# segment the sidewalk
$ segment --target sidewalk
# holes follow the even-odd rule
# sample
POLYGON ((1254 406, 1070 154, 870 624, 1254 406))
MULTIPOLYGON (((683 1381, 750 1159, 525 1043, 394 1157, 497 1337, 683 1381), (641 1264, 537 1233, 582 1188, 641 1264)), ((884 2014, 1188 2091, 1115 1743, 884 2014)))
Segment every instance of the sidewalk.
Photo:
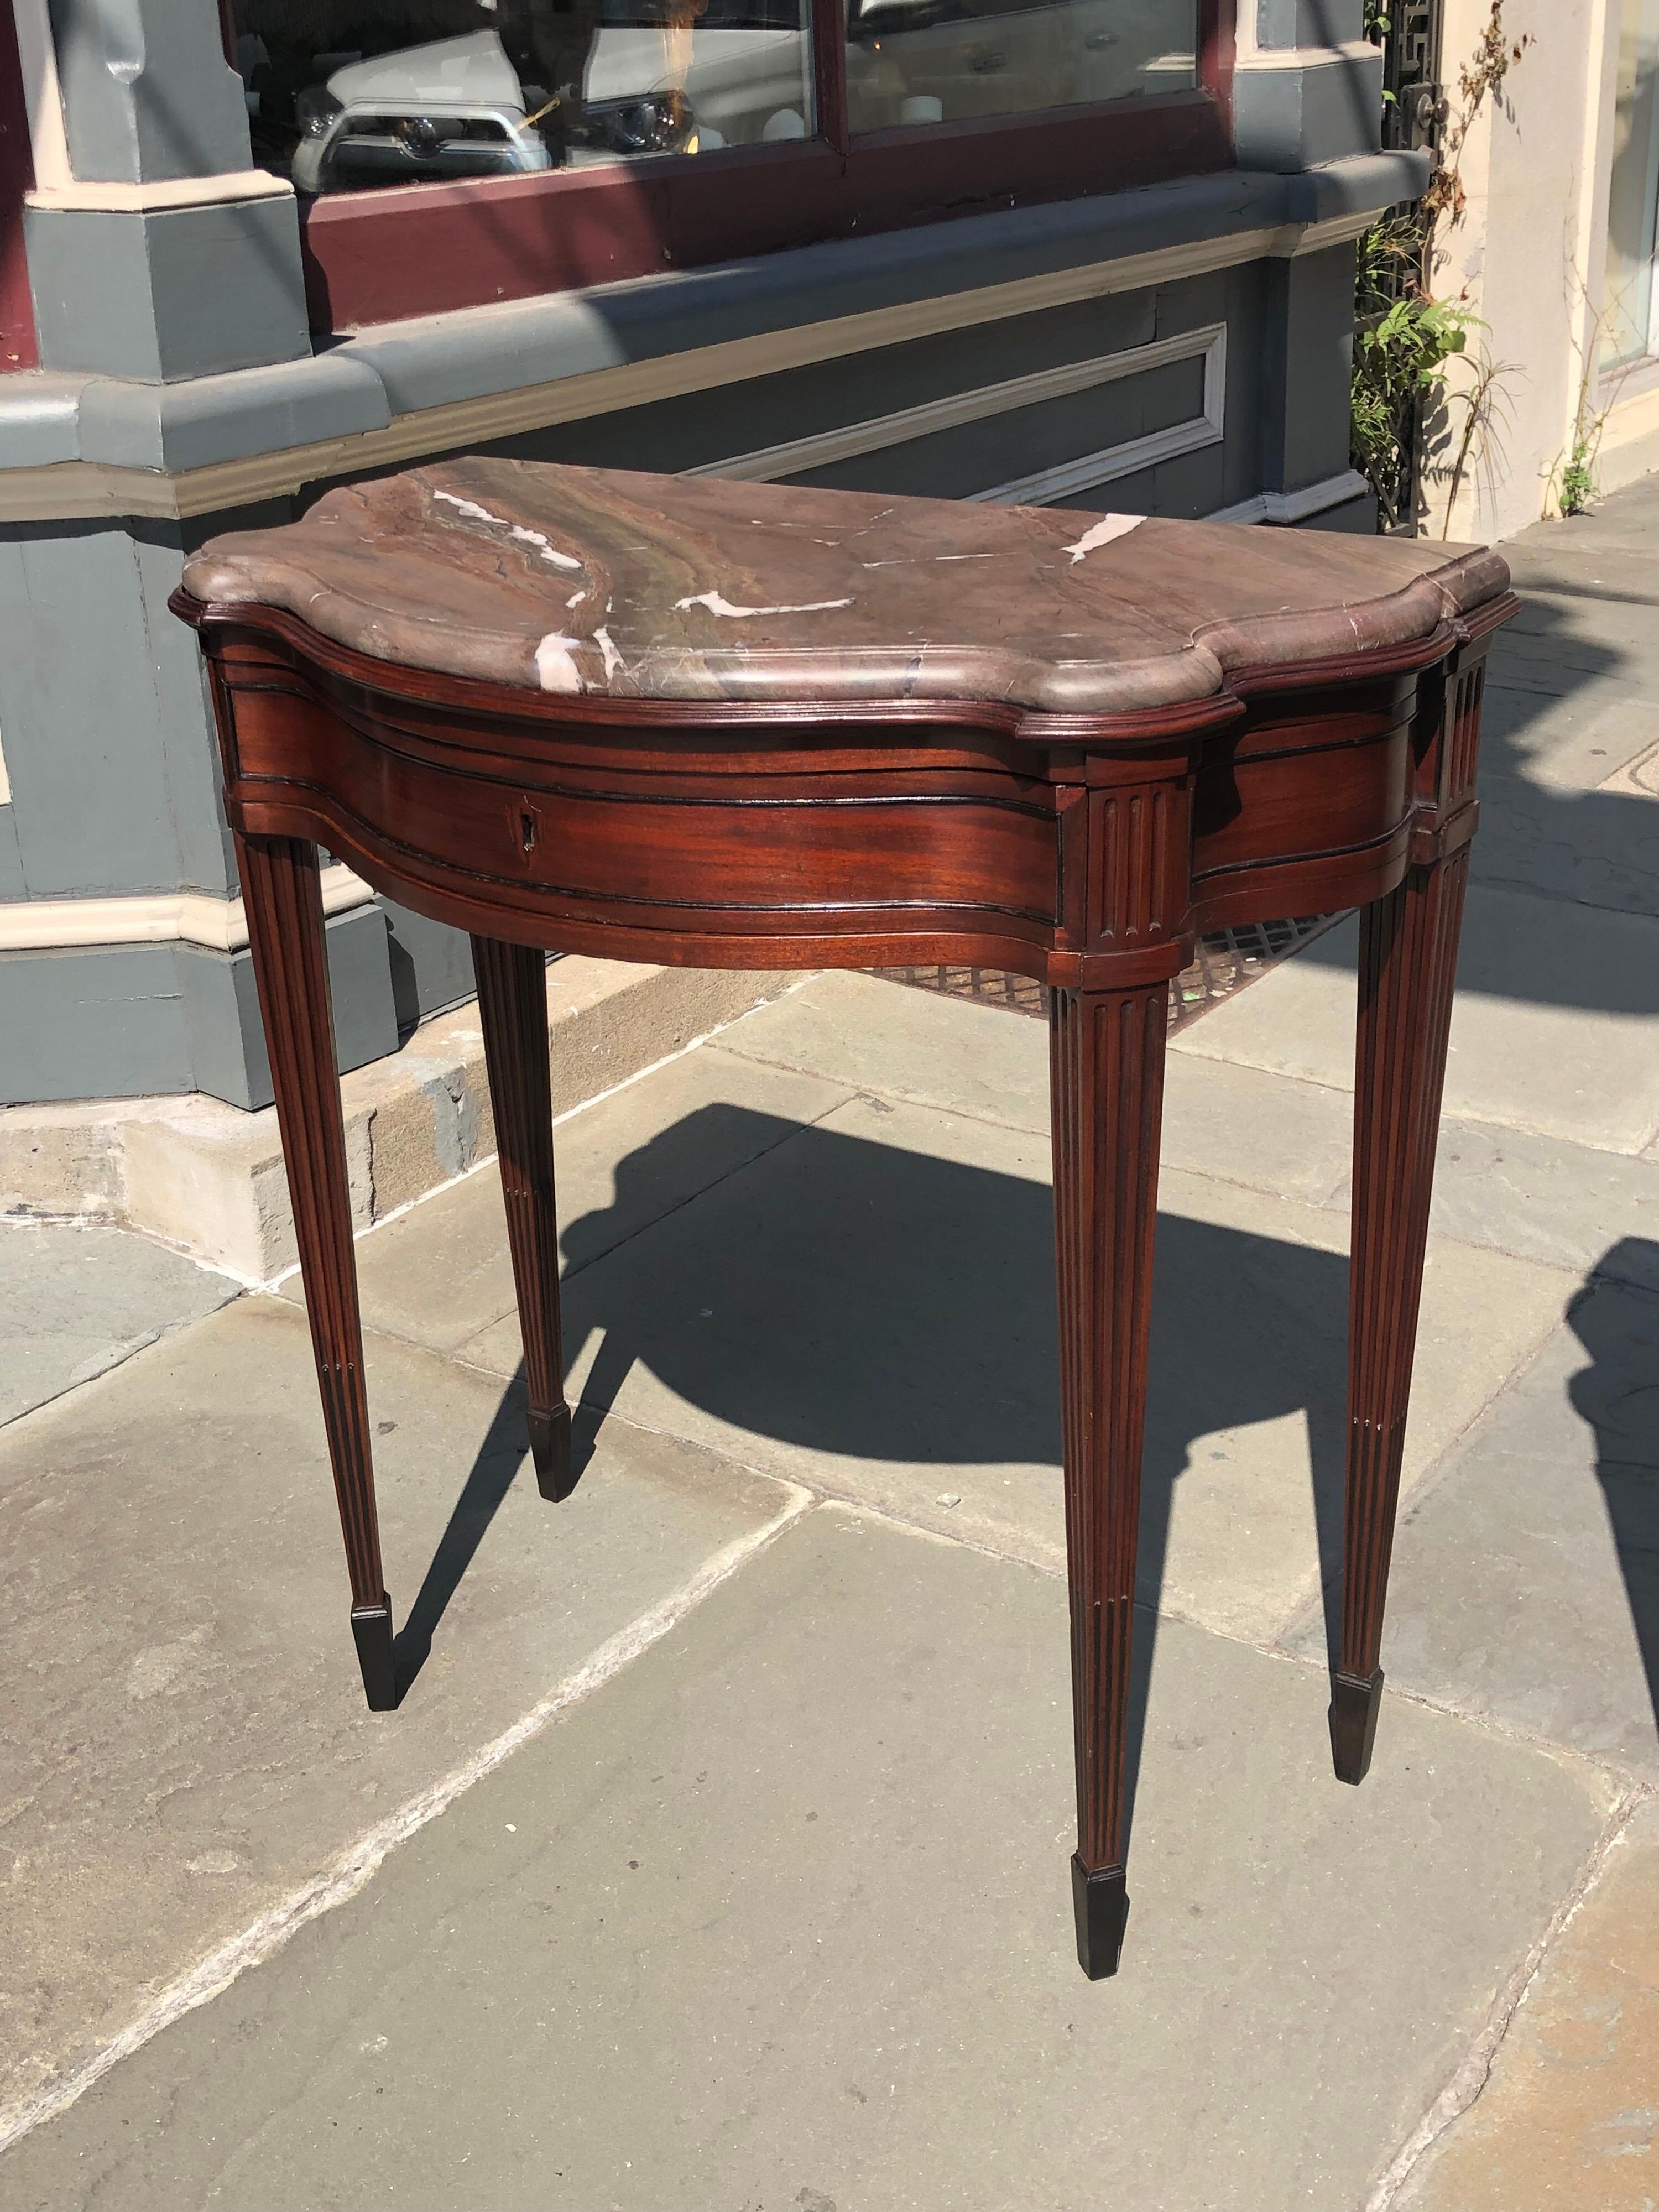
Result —
POLYGON ((1142 1550, 1148 1675, 1122 1973, 1091 1986, 1073 1957, 1071 1757, 1043 1027, 862 976, 819 976, 561 1122, 566 1332, 585 1474, 562 1507, 542 1504, 524 1462, 516 1319, 493 1167, 421 1203, 359 1243, 387 1573, 413 1683, 396 1718, 363 1711, 345 1629, 343 1573, 298 1285, 253 1295, 120 1231, 0 1230, 0 1645, 5 1906, 0 2200, 6 2209, 634 2212, 1638 2212, 1659 2202, 1659 478, 1510 547, 1527 612, 1498 643, 1384 1663, 1389 1684, 1370 1779, 1357 1792, 1330 1779, 1322 1583, 1340 1544, 1354 925, 1336 929, 1178 1036, 1169 1073, 1142 1550))

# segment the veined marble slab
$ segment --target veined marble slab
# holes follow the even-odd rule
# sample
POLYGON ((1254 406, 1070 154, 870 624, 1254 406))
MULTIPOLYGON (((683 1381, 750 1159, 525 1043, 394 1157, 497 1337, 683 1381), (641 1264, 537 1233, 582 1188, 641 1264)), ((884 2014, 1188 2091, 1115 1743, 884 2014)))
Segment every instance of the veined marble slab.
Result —
POLYGON ((283 608, 336 643, 406 666, 568 695, 678 700, 975 700, 1085 714, 1127 711, 1201 700, 1223 690, 1234 669, 1348 656, 1429 637, 1445 619, 1505 592, 1509 570, 1496 553, 1418 540, 1369 539, 1050 509, 1024 509, 567 467, 469 456, 329 493, 297 524, 214 539, 185 568, 185 589, 206 603, 283 608))

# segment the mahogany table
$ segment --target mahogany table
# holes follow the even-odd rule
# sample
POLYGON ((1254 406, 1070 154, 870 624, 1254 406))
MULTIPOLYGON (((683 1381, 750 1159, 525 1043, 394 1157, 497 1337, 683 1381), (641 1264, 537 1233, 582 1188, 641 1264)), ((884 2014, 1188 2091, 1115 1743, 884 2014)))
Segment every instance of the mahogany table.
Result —
POLYGON ((206 650, 349 1572, 353 1626, 368 1705, 388 1710, 399 1695, 377 1527, 316 841, 410 908, 471 933, 528 1384, 530 1443, 544 1495, 568 1491, 571 1415, 563 1396, 544 960, 547 949, 714 967, 799 969, 957 962, 1013 970, 1049 984, 1060 1355, 1079 1830, 1073 1873, 1080 1958, 1091 1978, 1115 1970, 1127 1912, 1123 1775, 1168 984, 1204 927, 1361 905, 1344 1596, 1329 1723, 1337 1776, 1358 1784, 1369 1765, 1382 1680, 1378 1661, 1474 799, 1485 651, 1515 604, 1495 554, 1443 545, 648 477, 470 458, 329 493, 296 525, 220 538, 194 556, 173 604, 206 650))

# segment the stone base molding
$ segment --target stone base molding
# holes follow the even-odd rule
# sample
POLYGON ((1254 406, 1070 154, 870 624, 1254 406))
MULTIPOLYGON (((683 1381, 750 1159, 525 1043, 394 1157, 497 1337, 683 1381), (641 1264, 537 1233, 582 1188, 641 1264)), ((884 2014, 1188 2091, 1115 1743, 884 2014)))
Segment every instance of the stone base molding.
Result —
MULTIPOLYGON (((198 1094, 128 1100, 0 1109, 0 1214, 113 1223, 144 1231, 250 1282, 267 1281, 295 1263, 294 1230, 274 1108, 252 1114, 198 1094)), ((347 1074, 342 1090, 355 1224, 360 1231, 491 1158, 495 1144, 477 1008, 471 1001, 422 1025, 401 1052, 347 1074)), ((547 970, 552 1109, 556 1116, 588 1102, 800 981, 787 975, 696 971, 568 957, 547 970)))

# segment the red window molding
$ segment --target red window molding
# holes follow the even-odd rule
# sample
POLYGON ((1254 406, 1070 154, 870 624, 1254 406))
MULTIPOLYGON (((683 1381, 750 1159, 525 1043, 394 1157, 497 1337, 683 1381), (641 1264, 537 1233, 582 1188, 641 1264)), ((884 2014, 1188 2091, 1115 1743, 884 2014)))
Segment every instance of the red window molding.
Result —
POLYGON ((23 237, 23 198, 33 184, 32 147, 14 11, 9 5, 0 5, 0 374, 34 367, 39 360, 23 237))
POLYGON ((313 328, 337 330, 510 300, 988 210, 1122 190, 1231 167, 1234 0, 1201 0, 1196 89, 987 120, 849 134, 844 72, 845 0, 811 0, 819 135, 808 141, 472 183, 422 185, 328 196, 307 204, 302 228, 313 328))

